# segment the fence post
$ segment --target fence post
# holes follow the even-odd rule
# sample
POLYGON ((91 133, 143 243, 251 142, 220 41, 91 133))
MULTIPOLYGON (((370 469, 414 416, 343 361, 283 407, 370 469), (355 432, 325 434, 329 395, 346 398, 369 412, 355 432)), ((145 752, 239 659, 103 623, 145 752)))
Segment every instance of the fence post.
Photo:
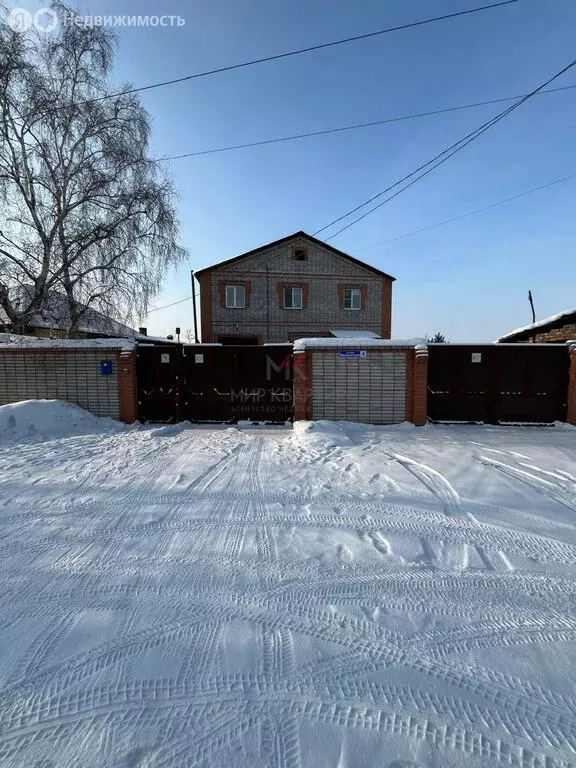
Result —
POLYGON ((417 426, 422 426, 426 424, 427 420, 427 382, 428 378, 427 374, 428 364, 428 350, 416 348, 414 361, 413 388, 413 406, 412 411, 413 423, 417 426))
POLYGON ((134 423, 137 419, 137 396, 135 351, 121 351, 118 356, 119 419, 123 422, 129 424, 134 423))
POLYGON ((299 351, 295 351, 293 359, 293 387, 294 421, 305 420, 311 420, 311 415, 309 402, 309 394, 312 383, 311 380, 311 368, 309 363, 311 352, 299 351))
POLYGON ((576 426, 576 343, 570 343, 569 349, 570 361, 570 370, 568 390, 567 424, 568 423, 576 426))

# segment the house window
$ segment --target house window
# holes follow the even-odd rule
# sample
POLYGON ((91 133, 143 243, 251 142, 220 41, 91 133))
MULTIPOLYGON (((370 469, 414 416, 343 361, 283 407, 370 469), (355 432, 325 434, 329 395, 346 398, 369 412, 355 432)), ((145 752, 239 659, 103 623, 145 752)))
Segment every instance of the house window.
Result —
POLYGON ((302 309, 302 287, 289 287, 284 289, 284 309, 293 309, 297 310, 302 309))
POLYGON ((245 287, 242 285, 226 285, 226 308, 245 308, 245 287))
POLYGON ((345 289, 344 294, 344 309, 351 310, 361 310, 361 289, 345 289))
POLYGON ((294 247, 293 252, 293 259, 299 261, 304 261, 308 259, 308 249, 303 247, 294 247))

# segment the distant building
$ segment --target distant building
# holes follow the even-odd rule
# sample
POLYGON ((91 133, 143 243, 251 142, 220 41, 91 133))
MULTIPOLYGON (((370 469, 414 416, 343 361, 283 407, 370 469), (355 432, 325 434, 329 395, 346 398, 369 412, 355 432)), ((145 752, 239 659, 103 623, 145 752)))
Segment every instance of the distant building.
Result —
POLYGON ((202 341, 229 344, 253 344, 289 342, 302 337, 330 337, 336 335, 372 336, 388 339, 391 335, 392 276, 301 231, 294 234, 196 272, 200 286, 202 341))
MULTIPOLYGON (((67 297, 59 292, 51 292, 42 310, 33 316, 26 329, 26 334, 42 338, 117 338, 134 337, 138 335, 137 331, 89 307, 84 308, 77 331, 69 332, 71 322, 67 297)), ((11 322, 0 306, 0 332, 12 332, 11 322)), ((33 289, 25 286, 21 289, 22 295, 20 300, 23 304, 26 300, 26 293, 33 289)))
POLYGON ((563 343, 567 341, 576 340, 576 309, 571 309, 532 324, 515 330, 500 337, 497 341, 501 343, 503 342, 548 343, 563 343))

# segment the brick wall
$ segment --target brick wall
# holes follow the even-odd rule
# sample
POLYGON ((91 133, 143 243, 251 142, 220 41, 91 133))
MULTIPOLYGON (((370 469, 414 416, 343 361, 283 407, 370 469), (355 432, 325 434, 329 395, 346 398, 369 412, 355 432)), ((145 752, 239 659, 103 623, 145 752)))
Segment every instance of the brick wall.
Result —
POLYGON ((307 347, 305 352, 295 352, 294 377, 294 420, 309 420, 324 419, 353 421, 362 423, 387 424, 409 421, 417 425, 426 424, 427 374, 427 350, 416 350, 412 347, 364 347, 360 345, 356 348, 366 354, 360 357, 342 357, 336 347, 307 347))
POLYGON ((386 339, 390 337, 390 329, 392 280, 377 275, 324 248, 305 239, 296 238, 280 246, 266 248, 239 261, 200 276, 201 298, 202 342, 217 342, 219 336, 250 335, 260 337, 267 342, 284 342, 301 337, 327 335, 333 329, 350 329, 371 331, 386 339), (226 308, 223 288, 227 284, 244 284, 249 301, 244 309, 226 308), (283 309, 282 287, 302 286, 305 306, 301 310, 283 309), (342 305, 342 292, 346 288, 360 288, 364 304, 360 310, 345 310, 342 305), (307 249, 308 257, 306 261, 297 261, 293 257, 294 246, 300 246, 307 249))
POLYGON ((130 423, 136 420, 135 352, 104 348, 0 348, 0 405, 31 399, 56 399, 74 403, 98 416, 109 417, 130 423), (101 374, 102 361, 111 361, 113 372, 109 375, 101 374))
POLYGON ((562 342, 576 339, 576 323, 565 325, 561 328, 554 329, 544 332, 536 334, 536 342, 562 342))
MULTIPOLYGON (((554 328, 548 330, 536 331, 535 340, 536 343, 559 343, 571 341, 576 339, 576 323, 567 323, 560 327, 554 328)), ((522 331, 521 333, 514 335, 509 339, 503 338, 504 343, 533 343, 534 339, 533 332, 522 331)))

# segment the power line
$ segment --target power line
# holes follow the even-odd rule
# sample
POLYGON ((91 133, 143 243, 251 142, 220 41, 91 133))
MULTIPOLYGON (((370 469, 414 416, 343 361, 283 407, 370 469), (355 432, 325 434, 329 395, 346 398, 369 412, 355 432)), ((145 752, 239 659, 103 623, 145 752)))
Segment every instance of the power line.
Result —
MULTIPOLYGON (((521 95, 507 97, 427 111, 346 126, 320 130, 271 139, 255 141, 242 144, 226 146, 212 149, 192 152, 159 158, 163 161, 177 160, 192 157, 273 144, 292 141, 311 137, 349 131, 369 127, 431 116, 515 100, 521 98, 521 95)), ((541 95, 559 92, 576 88, 576 84, 541 91, 536 95, 541 95)))
MULTIPOLYGON (((192 295, 181 300, 159 307, 153 308, 149 310, 148 310, 147 314, 158 311, 192 300, 192 295)), ((200 294, 195 294, 198 295, 200 294)))
POLYGON ((368 249, 398 241, 442 226, 494 208, 499 206, 516 200, 553 186, 576 178, 576 172, 567 176, 560 178, 505 199, 499 201, 465 213, 427 226, 422 228, 405 233, 401 235, 366 246, 362 246, 356 250, 368 249))
POLYGON ((430 160, 385 189, 313 233, 316 235, 331 227, 392 190, 415 176, 411 181, 381 202, 344 226, 331 235, 328 240, 332 239, 372 213, 385 204, 393 199, 423 178, 471 143, 519 107, 525 102, 543 90, 551 83, 560 77, 576 65, 576 58, 541 85, 501 112, 435 156, 430 160))
POLYGON ((518 0, 503 0, 503 1, 466 10, 396 26, 333 41, 256 59, 164 81, 138 87, 88 100, 79 104, 98 102, 120 96, 154 89, 235 70, 320 50, 371 38, 394 32, 408 29, 497 8, 518 2, 518 0))
MULTIPOLYGON (((505 199, 485 206, 452 218, 444 220, 417 230, 412 231, 396 237, 366 246, 361 246, 359 250, 375 247, 393 242, 427 231, 465 218, 513 201, 563 182, 576 178, 576 172, 567 176, 560 178, 505 199)), ((149 309, 148 314, 168 308, 192 300, 191 296, 160 307, 149 309)), ((201 296, 198 292, 195 296, 201 296)))

